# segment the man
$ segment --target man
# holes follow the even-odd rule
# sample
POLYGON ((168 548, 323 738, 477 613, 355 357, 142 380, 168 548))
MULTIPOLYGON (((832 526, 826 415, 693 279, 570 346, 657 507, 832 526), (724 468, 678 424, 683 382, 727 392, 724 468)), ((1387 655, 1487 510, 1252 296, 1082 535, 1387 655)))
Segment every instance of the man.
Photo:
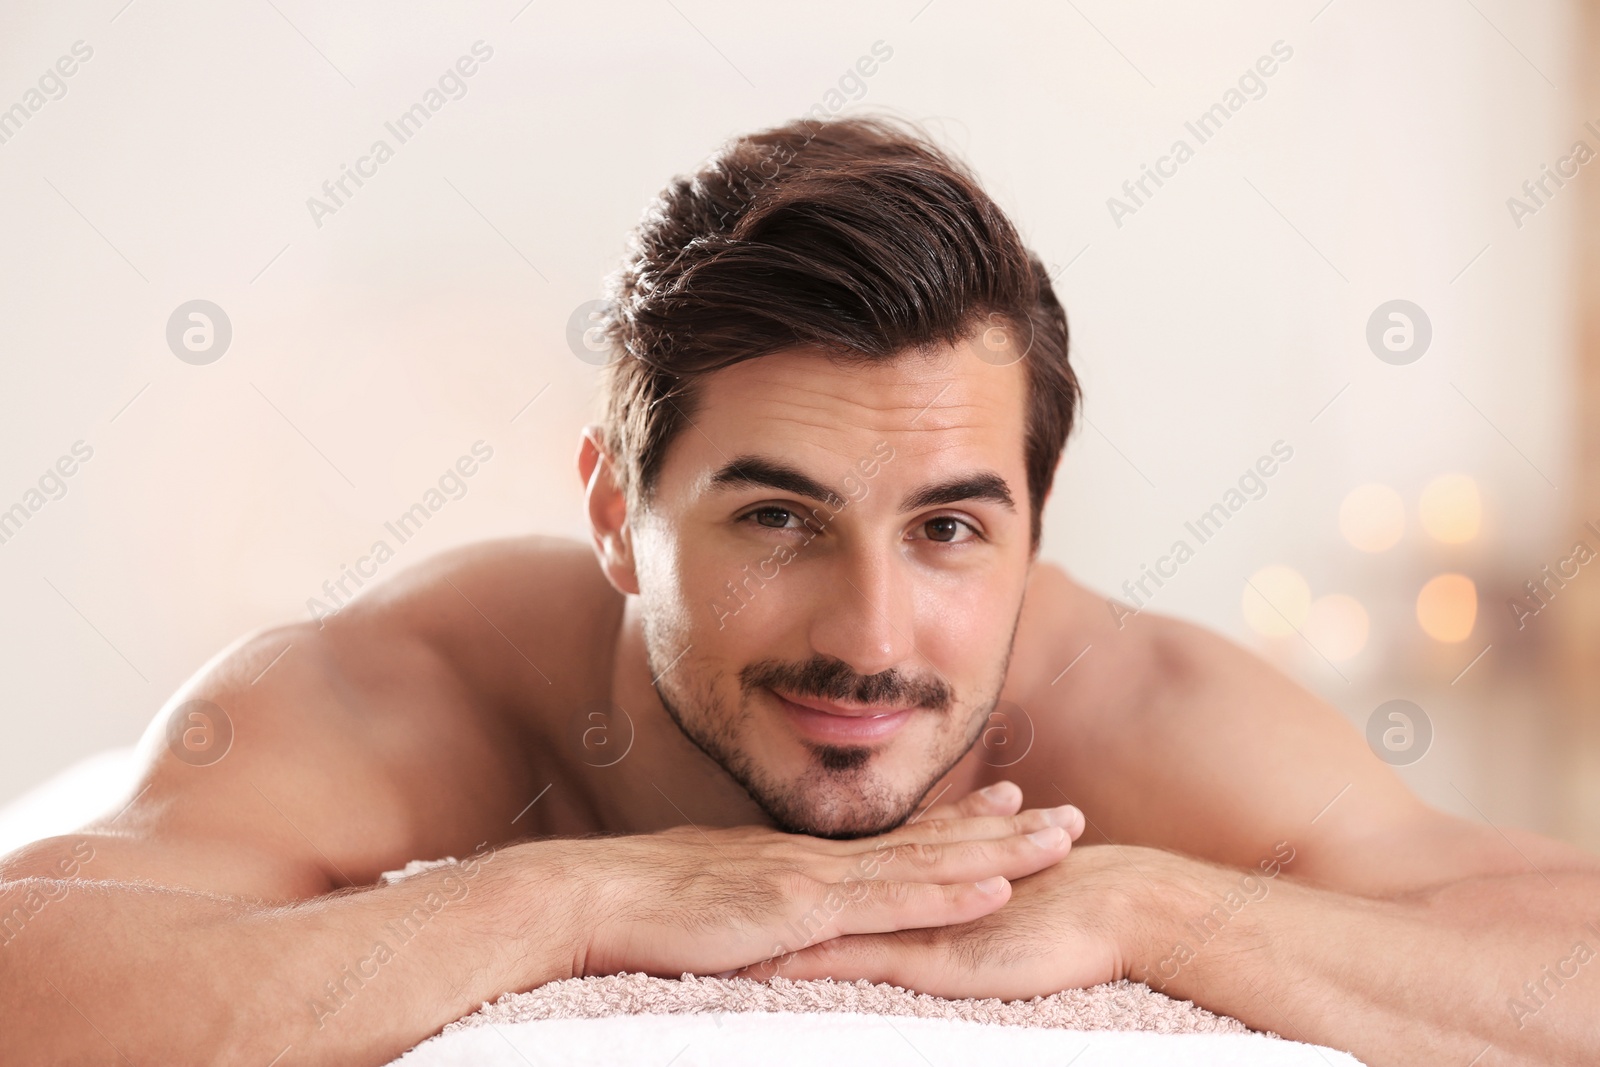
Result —
POLYGON ((381 1063, 497 994, 572 976, 631 971, 884 980, 940 996, 1023 998, 1127 977, 1284 1035, 1349 1049, 1370 1064, 1591 1062, 1599 1048, 1600 862, 1555 841, 1451 818, 1422 806, 1332 709, 1232 644, 1182 622, 1116 610, 1037 556, 1041 513, 1078 401, 1063 312, 1038 261, 969 174, 912 130, 882 121, 801 122, 739 139, 666 191, 645 217, 607 300, 605 412, 579 449, 593 546, 527 537, 450 552, 374 588, 323 625, 280 626, 237 642, 177 692, 144 741, 149 766, 129 807, 77 833, 35 843, 5 859, 0 986, 12 1054, 27 1062, 381 1063), (379 885, 382 872, 443 855, 469 859, 379 885))

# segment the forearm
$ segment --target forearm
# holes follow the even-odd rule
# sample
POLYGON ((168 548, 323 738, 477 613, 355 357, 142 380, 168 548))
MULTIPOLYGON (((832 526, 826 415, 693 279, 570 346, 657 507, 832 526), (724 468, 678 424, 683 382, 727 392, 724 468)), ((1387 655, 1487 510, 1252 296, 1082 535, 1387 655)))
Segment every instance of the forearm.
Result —
POLYGON ((1372 1067, 1436 1062, 1457 1064, 1592 1063, 1600 1046, 1600 965, 1588 966, 1600 949, 1600 875, 1566 872, 1477 878, 1400 900, 1371 900, 1315 889, 1280 878, 1262 881, 1264 894, 1241 892, 1241 873, 1169 856, 1155 907, 1135 951, 1130 976, 1167 993, 1294 1039, 1349 1050, 1372 1067))
POLYGON ((540 869, 522 847, 478 859, 469 867, 431 871, 395 885, 282 906, 253 906, 210 895, 122 883, 29 879, 0 886, 0 912, 26 917, 9 925, 0 952, 0 1002, 4 1002, 10 1052, 29 1062, 267 1064, 291 1047, 295 1064, 381 1064, 498 994, 571 975, 572 958, 559 879, 540 869))

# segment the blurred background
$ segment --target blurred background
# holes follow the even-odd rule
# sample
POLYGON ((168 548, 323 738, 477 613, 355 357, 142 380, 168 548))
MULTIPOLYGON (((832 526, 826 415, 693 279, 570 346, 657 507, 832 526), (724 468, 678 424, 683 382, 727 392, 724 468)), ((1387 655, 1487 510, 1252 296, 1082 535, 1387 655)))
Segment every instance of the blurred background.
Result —
POLYGON ((121 0, 65 5, 9 1, 0 48, 0 781, 1 805, 88 756, 130 745, 178 685, 239 635, 335 605, 327 589, 381 539, 393 549, 380 578, 458 542, 535 531, 583 537, 575 445, 594 408, 597 362, 572 330, 652 194, 734 134, 800 116, 877 110, 920 121, 971 164, 1049 266, 1067 310, 1087 402, 1046 515, 1044 554, 1111 598, 1198 621, 1255 648, 1338 707, 1432 804, 1600 848, 1600 165, 1600 2, 1483 0, 1006 4, 900 0, 762 10, 717 0, 559 5, 537 0, 321 5, 301 0, 121 0), (421 502, 430 517, 402 541, 385 525, 421 502), (440 480, 475 445, 473 477, 440 480))

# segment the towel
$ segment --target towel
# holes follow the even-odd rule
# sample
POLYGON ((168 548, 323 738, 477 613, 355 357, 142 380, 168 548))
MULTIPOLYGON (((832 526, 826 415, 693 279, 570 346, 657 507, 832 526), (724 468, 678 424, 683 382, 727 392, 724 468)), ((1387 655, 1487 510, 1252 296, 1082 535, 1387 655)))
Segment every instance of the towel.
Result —
MULTIPOLYGON (((844 1013, 966 1020, 999 1025, 1079 1030, 1117 1030, 1168 1033, 1251 1033, 1239 1020, 1214 1014, 1187 1001, 1175 1001, 1141 983, 1126 980, 1009 1003, 994 998, 950 1000, 869 981, 791 980, 777 976, 765 982, 684 975, 676 980, 624 973, 616 975, 557 981, 528 992, 511 992, 445 1028, 444 1033, 476 1026, 546 1020, 641 1014, 667 1015, 700 1014, 717 1016, 745 1012, 844 1013)), ((413 860, 401 869, 382 873, 380 881, 392 885, 424 872, 458 864, 454 856, 430 861, 413 860)))
POLYGON ((1104 1030, 1090 1031, 986 1023, 960 1018, 897 1017, 878 1014, 744 1011, 725 1014, 633 1014, 594 1018, 551 1018, 498 1024, 487 1019, 447 1029, 394 1061, 391 1067, 732 1067, 812 1067, 969 1067, 974 1064, 1001 1064, 1012 1067, 1363 1067, 1347 1053, 1246 1032, 1171 1033, 1104 1030))
MULTIPOLYGON (((1351 1055, 1252 1031, 1244 1023, 1126 980, 1019 1001, 941 998, 869 981, 716 978, 684 974, 676 980, 624 973, 557 981, 527 992, 510 992, 457 1021, 392 1063, 393 1067, 648 1063, 683 1067, 760 1062, 770 1067, 821 1062, 883 1066, 887 1061, 917 1064, 993 1062, 1066 1064, 1095 1050, 1078 1064, 1250 1065, 1254 1067, 1362 1067, 1351 1055)), ((382 877, 388 883, 456 861, 414 862, 382 877)))
POLYGON ((1141 983, 1122 981, 1020 1001, 989 999, 946 999, 869 981, 793 980, 777 977, 764 982, 685 975, 675 980, 626 973, 617 975, 557 981, 529 992, 509 993, 445 1028, 445 1033, 470 1027, 554 1019, 593 1018, 634 1014, 723 1016, 742 1012, 849 1013, 899 1017, 958 1019, 998 1025, 1091 1031, 1112 1030, 1170 1033, 1251 1033, 1241 1021, 1214 1014, 1187 1001, 1175 1001, 1141 983))

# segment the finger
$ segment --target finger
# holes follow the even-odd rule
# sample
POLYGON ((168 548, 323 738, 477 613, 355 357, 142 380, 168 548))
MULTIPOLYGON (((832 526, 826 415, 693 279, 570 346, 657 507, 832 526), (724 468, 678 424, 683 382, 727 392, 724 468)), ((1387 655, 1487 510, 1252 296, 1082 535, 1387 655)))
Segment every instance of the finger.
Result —
POLYGON ((948 819, 922 819, 876 838, 866 838, 855 844, 875 849, 886 843, 893 845, 908 843, 943 843, 966 840, 985 840, 1025 834, 1052 826, 1061 826, 1074 839, 1081 834, 1084 823, 1083 814, 1070 804, 1048 809, 1031 809, 1007 816, 983 816, 948 819))
POLYGON ((974 791, 955 801, 933 804, 915 817, 913 821, 994 815, 1003 816, 1014 815, 1020 810, 1023 798, 1021 789, 1013 782, 1001 781, 979 790, 974 791))
POLYGON ((1072 839, 1064 827, 1050 826, 1026 834, 983 840, 961 840, 945 843, 884 843, 869 852, 834 860, 833 879, 839 882, 874 878, 946 884, 979 881, 997 874, 1011 880, 1034 874, 1064 859, 1072 846, 1072 839))
POLYGON ((874 982, 890 980, 891 961, 899 954, 915 951, 904 939, 893 935, 872 934, 843 936, 785 955, 776 957, 738 970, 733 976, 762 981, 775 977, 783 977, 794 981, 829 978, 841 981, 852 981, 863 978, 874 982))
POLYGON ((824 910, 830 902, 838 906, 832 915, 823 914, 819 940, 850 934, 877 933, 952 925, 973 921, 997 910, 1011 897, 1011 885, 1004 877, 994 876, 975 883, 943 884, 882 879, 860 880, 831 886, 823 901, 824 910))
POLYGON ((776 957, 737 971, 734 976, 760 981, 781 977, 794 981, 829 978, 838 981, 866 980, 878 983, 888 983, 918 992, 946 995, 944 976, 947 960, 936 945, 923 937, 894 934, 845 935, 811 946, 796 953, 776 957))
POLYGON ((895 932, 964 924, 995 912, 1011 898, 1011 884, 1002 877, 990 877, 981 882, 950 885, 882 880, 865 880, 818 886, 816 892, 806 894, 784 922, 782 939, 773 945, 772 957, 790 954, 841 936, 895 932))

